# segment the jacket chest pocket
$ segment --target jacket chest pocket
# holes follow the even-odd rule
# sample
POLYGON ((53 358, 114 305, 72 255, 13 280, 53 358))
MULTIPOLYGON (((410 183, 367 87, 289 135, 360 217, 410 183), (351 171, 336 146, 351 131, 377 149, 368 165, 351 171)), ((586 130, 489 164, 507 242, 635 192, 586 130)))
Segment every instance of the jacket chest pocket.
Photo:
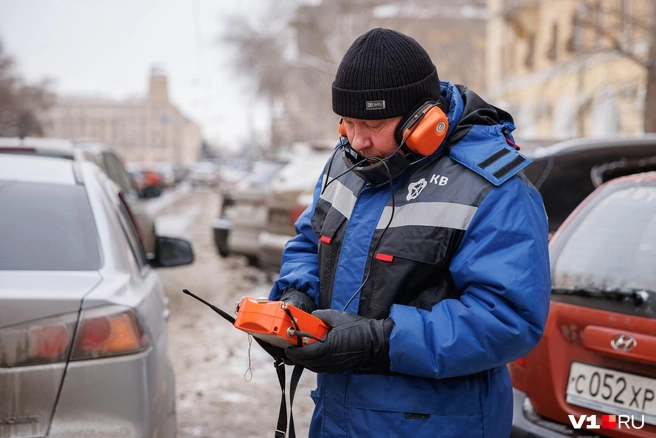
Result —
POLYGON ((449 270, 450 260, 460 241, 463 231, 447 228, 413 227, 402 227, 395 229, 388 229, 371 261, 371 281, 361 299, 360 312, 363 316, 378 318, 388 316, 391 304, 402 304, 430 310, 434 304, 446 298, 456 298, 459 294, 452 282, 449 270))
POLYGON ((318 250, 319 272, 320 279, 319 286, 320 299, 319 308, 330 308, 330 304, 332 299, 332 287, 342 242, 343 238, 343 232, 347 220, 339 211, 331 208, 327 213, 322 221, 313 221, 313 231, 319 235, 318 250))

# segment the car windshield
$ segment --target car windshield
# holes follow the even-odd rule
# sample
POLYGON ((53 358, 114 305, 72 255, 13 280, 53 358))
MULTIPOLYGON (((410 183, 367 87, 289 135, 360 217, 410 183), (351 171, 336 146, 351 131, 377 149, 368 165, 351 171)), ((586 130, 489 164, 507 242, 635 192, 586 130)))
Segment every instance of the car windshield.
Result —
POLYGON ((40 270, 73 271, 96 270, 102 265, 97 233, 91 209, 83 186, 24 182, 0 181, 0 204, 2 208, 0 221, 0 270, 40 270))
POLYGON ((200 163, 195 163, 193 166, 192 171, 198 173, 211 173, 216 172, 216 167, 213 163, 207 162, 198 162, 200 163))
POLYGON ((259 161, 254 164, 252 169, 248 175, 244 177, 244 181, 252 185, 264 184, 270 181, 276 173, 284 167, 286 163, 281 161, 259 161))
POLYGON ((604 191, 591 200, 558 240, 551 251, 552 275, 554 288, 586 288, 591 287, 607 290, 632 288, 652 290, 656 290, 656 207, 656 182, 642 182, 638 184, 608 185, 604 191))

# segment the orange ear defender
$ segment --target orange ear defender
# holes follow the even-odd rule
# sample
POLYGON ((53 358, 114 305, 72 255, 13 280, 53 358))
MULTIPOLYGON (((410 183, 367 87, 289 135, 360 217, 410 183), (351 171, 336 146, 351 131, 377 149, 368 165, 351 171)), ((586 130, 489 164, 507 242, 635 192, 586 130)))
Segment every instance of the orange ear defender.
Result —
POLYGON ((338 130, 339 133, 342 137, 347 138, 347 135, 344 120, 343 122, 343 118, 340 117, 339 121, 338 130))
MULTIPOLYGON (((397 143, 405 139, 404 145, 408 147, 411 151, 424 156, 430 155, 436 151, 442 143, 447 134, 449 123, 446 115, 436 102, 427 102, 418 107, 413 113, 401 120, 400 125, 396 130, 397 134, 397 143)), ((342 118, 340 118, 338 128, 339 134, 348 140, 345 124, 342 118)))
POLYGON ((397 133, 400 133, 401 139, 397 138, 397 140, 405 139, 405 145, 412 151, 421 155, 426 156, 430 155, 436 151, 442 143, 447 134, 449 123, 446 115, 436 102, 426 102, 413 112, 403 123, 400 129, 397 128, 397 133))

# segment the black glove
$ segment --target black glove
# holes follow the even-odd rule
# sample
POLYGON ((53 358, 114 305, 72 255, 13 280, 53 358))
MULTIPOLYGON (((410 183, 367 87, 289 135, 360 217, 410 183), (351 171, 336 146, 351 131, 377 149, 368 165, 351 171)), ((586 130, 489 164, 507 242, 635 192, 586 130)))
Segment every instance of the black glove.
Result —
POLYGON ((284 290, 281 295, 280 300, 281 301, 288 303, 308 313, 312 313, 316 308, 316 306, 312 300, 308 295, 293 288, 289 288, 284 290))
MULTIPOLYGON (((306 312, 310 313, 315 310, 316 306, 312 300, 308 295, 293 288, 290 288, 283 291, 281 295, 280 300, 288 303, 306 312)), ((287 358, 285 354, 285 349, 270 344, 255 337, 256 342, 270 355, 277 361, 282 360, 287 365, 294 365, 294 363, 287 358)))
POLYGON ((302 347, 288 347, 285 352, 288 359, 317 373, 337 373, 350 369, 360 373, 389 371, 390 362, 389 355, 389 338, 395 323, 390 319, 378 320, 365 318, 352 313, 328 309, 314 311, 313 315, 318 317, 331 327, 323 342, 318 341, 302 347))

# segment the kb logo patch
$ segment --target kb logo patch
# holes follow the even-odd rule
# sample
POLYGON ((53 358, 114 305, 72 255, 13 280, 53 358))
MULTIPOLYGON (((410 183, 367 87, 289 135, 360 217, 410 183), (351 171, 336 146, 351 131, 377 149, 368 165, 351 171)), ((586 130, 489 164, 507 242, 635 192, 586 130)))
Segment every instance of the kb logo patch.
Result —
POLYGON ((424 177, 416 182, 408 184, 408 193, 405 199, 408 201, 416 199, 423 190, 427 185, 427 181, 424 177))

